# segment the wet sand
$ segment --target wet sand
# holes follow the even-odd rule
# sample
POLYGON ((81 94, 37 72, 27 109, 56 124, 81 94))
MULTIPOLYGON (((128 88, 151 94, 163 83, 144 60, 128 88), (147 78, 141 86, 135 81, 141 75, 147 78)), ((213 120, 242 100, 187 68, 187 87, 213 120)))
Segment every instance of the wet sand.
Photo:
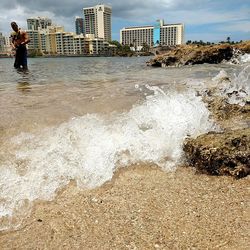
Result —
POLYGON ((73 183, 59 193, 56 199, 50 202, 38 202, 34 207, 33 211, 18 230, 10 232, 0 232, 0 249, 144 249, 249 249, 250 245, 249 238, 249 194, 250 181, 249 177, 238 180, 226 176, 219 177, 195 174, 194 170, 190 168, 179 168, 176 172, 170 173, 163 172, 158 167, 141 166, 118 170, 111 181, 98 188, 91 190, 79 190, 73 183))

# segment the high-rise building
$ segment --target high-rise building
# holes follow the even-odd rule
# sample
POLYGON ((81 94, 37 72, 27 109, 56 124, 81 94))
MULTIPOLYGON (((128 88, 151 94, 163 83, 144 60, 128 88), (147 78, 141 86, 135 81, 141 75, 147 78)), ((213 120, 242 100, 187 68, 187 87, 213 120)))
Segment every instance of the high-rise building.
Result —
POLYGON ((75 17, 75 30, 77 35, 84 34, 84 22, 83 18, 79 17, 75 17))
POLYGON ((120 42, 124 45, 128 45, 135 48, 139 50, 143 47, 144 44, 151 46, 164 45, 170 46, 175 45, 179 45, 184 43, 184 24, 164 24, 164 20, 158 20, 154 26, 149 26, 133 27, 123 28, 120 32, 120 42))
POLYGON ((64 27, 56 25, 47 25, 52 23, 50 22, 43 22, 43 26, 38 18, 28 19, 26 23, 30 24, 29 28, 30 28, 27 32, 29 36, 30 40, 28 47, 29 52, 38 52, 43 54, 56 55, 93 55, 104 54, 108 52, 110 48, 109 43, 104 41, 104 38, 97 37, 93 34, 88 34, 86 35, 82 33, 78 35, 76 33, 64 31, 64 27))
POLYGON ((27 33, 29 37, 30 41, 28 45, 28 49, 31 50, 39 50, 40 46, 39 31, 37 30, 27 30, 27 33))
POLYGON ((47 27, 52 25, 52 23, 51 19, 50 19, 46 17, 31 17, 33 18, 28 18, 27 20, 27 24, 28 30, 38 30, 39 28, 42 29, 46 29, 47 27))
POLYGON ((111 41, 111 19, 112 9, 110 6, 104 5, 95 5, 97 6, 84 8, 83 9, 85 33, 86 34, 92 34, 97 38, 103 38, 105 42, 106 41, 111 41))
POLYGON ((0 33, 0 52, 3 52, 5 49, 5 38, 1 32, 0 33))

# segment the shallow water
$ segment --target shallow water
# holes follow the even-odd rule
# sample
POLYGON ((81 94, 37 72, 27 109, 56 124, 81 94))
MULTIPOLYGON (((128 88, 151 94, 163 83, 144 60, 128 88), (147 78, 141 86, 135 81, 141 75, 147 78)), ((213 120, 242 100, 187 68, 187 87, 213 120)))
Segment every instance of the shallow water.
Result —
POLYGON ((167 171, 173 171, 182 161, 182 143, 187 136, 195 136, 217 128, 200 94, 209 87, 219 86, 218 91, 221 95, 225 94, 228 90, 243 89, 244 93, 231 101, 244 100, 249 94, 249 63, 246 59, 239 65, 226 64, 216 65, 200 65, 192 67, 172 68, 165 69, 147 67, 145 62, 149 59, 145 57, 133 58, 35 58, 29 59, 29 72, 18 72, 12 67, 13 59, 0 59, 0 110, 1 114, 0 127, 0 172, 2 177, 0 181, 0 215, 2 219, 2 230, 16 223, 12 218, 20 216, 32 206, 32 201, 39 199, 50 200, 54 198, 58 189, 67 185, 71 180, 75 180, 80 188, 91 188, 102 185, 106 181, 111 179, 116 169, 141 162, 155 164, 167 171), (231 79, 230 86, 221 80, 226 76, 231 79))

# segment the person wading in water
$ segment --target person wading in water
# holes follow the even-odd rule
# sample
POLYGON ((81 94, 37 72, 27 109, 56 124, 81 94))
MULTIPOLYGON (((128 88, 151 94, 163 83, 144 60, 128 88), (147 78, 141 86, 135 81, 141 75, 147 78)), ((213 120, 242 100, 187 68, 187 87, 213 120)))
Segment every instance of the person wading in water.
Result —
POLYGON ((26 44, 30 42, 30 40, 27 33, 24 31, 18 28, 18 24, 17 26, 16 22, 11 22, 11 26, 14 32, 11 33, 11 42, 12 48, 16 50, 14 67, 18 69, 20 69, 22 65, 22 67, 25 71, 26 70, 28 69, 27 64, 27 51, 26 44))

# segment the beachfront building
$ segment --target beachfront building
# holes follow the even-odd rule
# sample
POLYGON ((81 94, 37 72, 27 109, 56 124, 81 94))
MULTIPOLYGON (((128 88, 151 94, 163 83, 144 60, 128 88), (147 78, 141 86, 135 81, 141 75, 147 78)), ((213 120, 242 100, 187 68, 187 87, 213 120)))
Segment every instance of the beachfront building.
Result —
POLYGON ((84 21, 85 33, 87 35, 94 35, 95 38, 101 38, 105 40, 103 41, 111 41, 111 20, 112 8, 109 6, 105 5, 101 4, 103 5, 98 5, 91 7, 83 8, 84 21))
POLYGON ((102 38, 97 38, 93 35, 95 34, 88 34, 85 36, 87 45, 89 49, 88 52, 91 55, 95 55, 100 54, 101 50, 102 52, 104 48, 104 39, 102 38))
POLYGON ((75 17, 75 31, 77 35, 84 34, 84 22, 83 18, 79 17, 75 17))
MULTIPOLYGON (((95 55, 109 53, 115 49, 105 41, 104 38, 96 37, 96 34, 88 34, 84 35, 83 33, 78 34, 71 32, 65 32, 63 26, 53 25, 47 26, 46 24, 46 28, 38 27, 36 31, 35 26, 28 26, 33 29, 26 30, 30 39, 30 43, 27 45, 29 52, 37 54, 60 55, 95 55)), ((33 19, 36 20, 36 18, 33 19)))
POLYGON ((136 50, 142 50, 143 46, 147 45, 151 47, 153 46, 164 45, 168 46, 179 45, 184 43, 184 24, 164 24, 164 20, 158 20, 154 26, 147 26, 133 27, 123 28, 120 32, 120 43, 132 47, 136 50))
POLYGON ((28 45, 28 49, 31 50, 40 50, 40 46, 39 31, 37 30, 28 30, 26 31, 29 37, 30 41, 28 45))
POLYGON ((89 44, 86 38, 83 34, 79 34, 81 35, 76 35, 72 38, 74 39, 73 42, 74 53, 75 55, 84 54, 89 54, 89 44))
POLYGON ((47 27, 52 25, 52 20, 46 17, 32 17, 27 19, 27 26, 28 30, 38 30, 39 28, 42 29, 46 29, 47 27))
POLYGON ((27 26, 28 30, 26 31, 30 39, 30 41, 28 45, 27 45, 29 52, 41 53, 46 50, 45 47, 44 33, 43 30, 45 30, 50 26, 52 25, 52 20, 46 17, 32 17, 27 19, 27 26))
POLYGON ((4 56, 12 54, 11 53, 12 48, 10 42, 10 37, 4 36, 0 31, 0 56, 4 56))
POLYGON ((120 43, 124 45, 128 45, 129 46, 137 49, 140 50, 144 43, 150 46, 153 46, 153 26, 144 26, 142 27, 135 27, 123 28, 120 32, 120 43))
POLYGON ((40 44, 40 48, 39 48, 41 52, 45 52, 45 53, 50 50, 47 48, 48 40, 48 38, 46 34, 47 34, 46 30, 40 30, 39 32, 40 44))
POLYGON ((50 54, 67 55, 72 55, 87 54, 89 50, 88 49, 88 44, 86 44, 86 40, 83 34, 77 35, 75 33, 71 32, 65 32, 63 27, 61 26, 52 26, 47 28, 47 33, 43 35, 45 35, 46 53, 50 54))
POLYGON ((39 26, 38 30, 28 30, 26 31, 29 37, 30 41, 27 46, 29 51, 37 52, 42 53, 56 53, 55 45, 54 47, 53 45, 55 42, 55 38, 53 38, 53 34, 58 31, 64 31, 64 28, 61 26, 48 26, 45 28, 40 28, 39 26))
POLYGON ((5 38, 1 32, 0 33, 0 53, 6 52, 5 51, 5 38))
POLYGON ((58 51, 63 51, 62 46, 62 42, 60 43, 57 42, 61 36, 65 33, 64 28, 63 26, 57 25, 51 25, 53 26, 48 26, 47 29, 43 29, 39 30, 40 34, 41 45, 42 53, 49 54, 58 54, 58 51))

